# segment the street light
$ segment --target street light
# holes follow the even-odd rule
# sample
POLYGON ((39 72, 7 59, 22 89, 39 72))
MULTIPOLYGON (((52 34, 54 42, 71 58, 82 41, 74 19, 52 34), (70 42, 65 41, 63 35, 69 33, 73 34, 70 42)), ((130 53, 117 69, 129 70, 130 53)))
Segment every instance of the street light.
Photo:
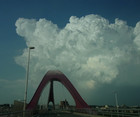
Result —
POLYGON ((119 117, 118 108, 119 108, 118 101, 118 96, 116 91, 114 92, 115 96, 115 100, 116 104, 117 112, 118 117, 119 117))
MULTIPOLYGON (((30 55, 30 51, 31 49, 35 49, 35 47, 29 47, 28 50, 28 57, 27 64, 26 75, 26 79, 25 88, 24 101, 23 111, 25 111, 26 110, 26 106, 27 96, 28 82, 29 73, 29 69, 30 55)), ((25 117, 25 112, 24 115, 25 117)))
POLYGON ((118 97, 117 92, 114 92, 115 96, 116 107, 118 108, 119 107, 118 102, 118 97))

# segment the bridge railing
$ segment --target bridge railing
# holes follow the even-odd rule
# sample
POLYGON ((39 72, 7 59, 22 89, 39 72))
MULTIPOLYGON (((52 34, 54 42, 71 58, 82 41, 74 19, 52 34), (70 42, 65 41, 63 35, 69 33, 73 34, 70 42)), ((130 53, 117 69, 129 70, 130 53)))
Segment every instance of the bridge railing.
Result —
POLYGON ((11 112, 1 113, 0 112, 0 117, 23 117, 23 113, 24 113, 26 117, 34 117, 36 113, 32 111, 17 111, 13 112, 9 111, 11 112))
MULTIPOLYGON (((82 109, 76 109, 73 108, 69 109, 63 109, 64 111, 68 111, 74 113, 72 112, 85 113, 83 114, 97 115, 109 117, 140 117, 140 109, 121 109, 111 108, 105 109, 97 108, 99 109, 95 108, 97 109, 93 108, 87 109, 88 108, 82 109)), ((23 117, 23 112, 25 112, 26 116, 27 117, 34 117, 38 114, 42 113, 46 113, 48 111, 44 110, 37 110, 33 111, 18 111, 12 112, 0 113, 0 117, 23 117)))
POLYGON ((107 109, 98 109, 94 110, 98 113, 96 114, 109 117, 140 117, 140 109, 130 109, 132 108, 128 109, 123 109, 119 108, 121 109, 113 108, 109 108, 107 109))
POLYGON ((96 108, 91 108, 89 109, 85 108, 83 109, 67 109, 67 111, 76 112, 87 114, 93 115, 97 115, 109 117, 140 117, 140 109, 132 108, 124 108, 126 109, 121 108, 117 109, 118 108, 110 108, 106 109, 96 108))

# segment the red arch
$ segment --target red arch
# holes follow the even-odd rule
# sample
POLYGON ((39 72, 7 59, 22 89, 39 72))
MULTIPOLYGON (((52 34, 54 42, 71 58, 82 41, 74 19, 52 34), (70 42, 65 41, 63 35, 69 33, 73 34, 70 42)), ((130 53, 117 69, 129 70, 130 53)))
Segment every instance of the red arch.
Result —
POLYGON ((65 86, 72 96, 75 102, 76 106, 76 108, 89 108, 89 106, 87 104, 82 98, 72 84, 68 79, 62 72, 58 71, 48 71, 42 80, 35 93, 30 102, 27 106, 27 110, 31 110, 35 108, 37 104, 41 94, 44 88, 47 84, 49 81, 58 81, 60 82, 65 86))

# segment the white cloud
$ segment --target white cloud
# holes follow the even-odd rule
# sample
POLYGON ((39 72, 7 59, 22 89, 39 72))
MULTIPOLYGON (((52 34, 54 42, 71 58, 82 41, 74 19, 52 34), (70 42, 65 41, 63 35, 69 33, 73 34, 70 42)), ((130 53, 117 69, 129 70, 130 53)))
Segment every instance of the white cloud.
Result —
MULTIPOLYGON (((75 16, 70 17, 69 23, 62 29, 59 29, 56 24, 53 24, 52 22, 45 19, 40 19, 38 22, 34 19, 29 19, 19 18, 16 22, 16 27, 17 34, 23 37, 26 41, 27 46, 35 46, 35 50, 31 50, 30 76, 33 82, 39 82, 46 72, 51 69, 58 69, 68 76, 74 84, 78 84, 78 81, 85 82, 85 84, 79 85, 79 88, 88 85, 88 88, 95 88, 96 84, 105 83, 109 83, 117 77, 120 73, 118 68, 124 62, 128 63, 132 57, 132 51, 136 51, 134 42, 136 42, 137 46, 140 47, 139 40, 140 40, 139 36, 139 32, 140 27, 138 22, 135 28, 128 26, 126 22, 115 18, 115 23, 110 24, 108 20, 100 16, 96 15, 87 15, 87 16, 79 18, 75 16)), ((25 49, 22 55, 16 57, 16 63, 26 68, 27 53, 27 49, 25 49)))
POLYGON ((136 36, 134 41, 140 51, 140 23, 139 21, 136 25, 135 29, 134 27, 134 32, 135 36, 136 36))
POLYGON ((95 86, 95 81, 94 80, 90 80, 86 82, 87 87, 91 89, 93 89, 95 86))
POLYGON ((100 82, 111 82, 111 81, 114 77, 115 79, 118 74, 118 72, 117 65, 115 65, 120 63, 116 63, 116 60, 115 62, 113 56, 106 55, 104 56, 96 56, 88 59, 86 65, 85 63, 82 67, 84 72, 85 70, 85 73, 90 73, 91 75, 91 77, 95 78, 93 79, 97 78, 99 78, 95 80, 100 80, 100 82))

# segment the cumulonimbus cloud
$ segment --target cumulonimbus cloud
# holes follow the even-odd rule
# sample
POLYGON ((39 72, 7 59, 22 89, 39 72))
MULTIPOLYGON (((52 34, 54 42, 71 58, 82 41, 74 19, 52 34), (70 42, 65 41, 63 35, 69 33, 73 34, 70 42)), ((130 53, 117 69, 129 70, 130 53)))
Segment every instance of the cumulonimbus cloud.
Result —
MULTIPOLYGON (((61 30, 57 25, 52 23, 52 22, 45 19, 39 19, 38 21, 34 19, 29 19, 19 18, 16 22, 16 30, 17 34, 25 39, 27 47, 34 46, 36 50, 32 50, 31 55, 31 61, 30 65, 31 71, 30 77, 31 77, 33 81, 39 81, 48 70, 53 69, 57 69, 61 71, 67 75, 74 83, 81 87, 85 87, 87 84, 87 88, 95 88, 95 85, 102 83, 109 83, 116 78, 120 74, 119 68, 121 64, 125 62, 129 64, 129 61, 133 58, 132 53, 135 52, 135 56, 140 56, 136 53, 140 47, 140 22, 136 24, 136 27, 128 26, 126 22, 116 18, 114 23, 111 23, 106 19, 100 16, 91 14, 80 18, 75 16, 71 16, 67 25, 61 30)), ((22 55, 15 57, 16 63, 26 68, 27 53, 27 48, 25 48, 22 55)))

